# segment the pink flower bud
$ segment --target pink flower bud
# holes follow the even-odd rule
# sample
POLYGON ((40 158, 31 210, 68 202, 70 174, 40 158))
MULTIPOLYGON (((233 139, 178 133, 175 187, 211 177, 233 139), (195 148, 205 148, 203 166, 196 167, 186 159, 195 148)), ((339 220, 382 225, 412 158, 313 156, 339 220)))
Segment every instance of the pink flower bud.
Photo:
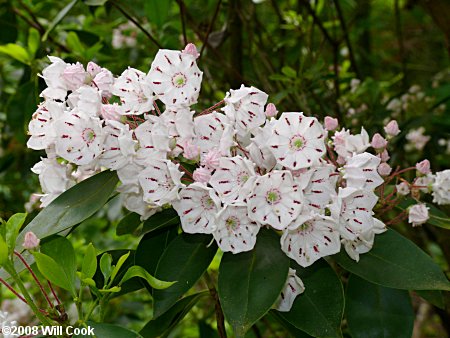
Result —
POLYGON ((196 46, 192 43, 188 43, 184 49, 183 48, 182 53, 191 54, 196 60, 200 55, 197 50, 196 46))
POLYGON ((201 163, 204 166, 210 169, 216 169, 219 167, 220 163, 221 154, 219 150, 215 149, 213 149, 206 153, 203 157, 201 163))
POLYGON ((404 196, 408 195, 410 193, 410 189, 408 183, 404 182, 399 183, 401 184, 396 185, 397 193, 404 196))
POLYGON ((94 86, 98 88, 98 89, 102 91, 102 96, 110 96, 110 94, 111 88, 114 82, 114 78, 112 73, 108 70, 104 68, 94 77, 93 81, 95 84, 94 86))
POLYGON ((39 246, 40 240, 34 233, 30 231, 25 234, 24 242, 23 243, 23 247, 28 250, 31 250, 36 248, 39 246))
POLYGON ((120 106, 116 103, 112 104, 106 104, 102 105, 101 109, 101 113, 102 117, 106 120, 110 120, 119 121, 122 117, 121 113, 122 107, 120 106))
POLYGON ((408 222, 413 224, 412 225, 412 226, 416 226, 421 225, 426 222, 429 218, 429 214, 428 209, 425 204, 416 204, 414 205, 408 209, 409 214, 408 215, 408 222))
POLYGON ((378 173, 382 176, 387 176, 391 173, 392 169, 389 164, 385 163, 381 163, 378 167, 378 173))
POLYGON ((69 89, 73 91, 77 89, 84 84, 85 80, 86 80, 87 74, 84 69, 82 63, 81 65, 78 61, 77 63, 72 65, 68 65, 64 70, 61 75, 63 79, 67 85, 69 89))
POLYGON ((373 148, 378 150, 384 149, 387 145, 388 142, 378 133, 377 133, 373 135, 373 136, 371 144, 373 148))
POLYGON ((380 158, 382 162, 387 162, 390 158, 388 151, 386 149, 378 155, 380 158))
POLYGON ((91 62, 88 63, 86 68, 89 75, 93 78, 101 71, 101 67, 99 66, 95 63, 91 61, 91 62))
POLYGON ((272 103, 268 103, 266 107, 265 112, 266 117, 276 117, 276 116, 278 112, 275 105, 272 103))
POLYGON ((416 165, 416 169, 420 172, 419 173, 426 175, 430 173, 431 172, 430 168, 430 164, 429 160, 426 159, 422 161, 417 163, 416 165))
POLYGON ((396 120, 393 120, 389 122, 384 128, 385 131, 388 136, 395 136, 399 134, 400 132, 400 130, 398 124, 396 120))
POLYGON ((335 118, 329 117, 331 116, 326 116, 324 120, 325 129, 329 131, 331 131, 335 130, 338 126, 338 120, 335 118))
POLYGON ((211 177, 211 171, 204 167, 199 167, 201 168, 197 168, 193 173, 193 178, 196 182, 205 183, 205 184, 208 183, 211 177))
POLYGON ((198 159, 198 158, 200 154, 200 148, 196 145, 189 141, 186 141, 183 146, 184 152, 183 156, 187 159, 192 160, 198 159))

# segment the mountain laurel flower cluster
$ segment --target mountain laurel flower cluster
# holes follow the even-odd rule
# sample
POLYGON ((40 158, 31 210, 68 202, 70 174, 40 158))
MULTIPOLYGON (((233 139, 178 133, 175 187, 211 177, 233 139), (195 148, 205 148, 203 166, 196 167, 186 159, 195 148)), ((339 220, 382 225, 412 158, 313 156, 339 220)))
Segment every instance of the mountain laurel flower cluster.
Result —
MULTIPOLYGON (((253 250, 260 229, 265 226, 280 233, 280 245, 285 254, 305 268, 323 257, 338 253, 343 248, 354 261, 372 249, 376 235, 386 231, 385 225, 373 211, 391 207, 395 199, 419 190, 432 194, 436 204, 450 204, 450 170, 432 174, 427 160, 417 165, 417 177, 414 182, 398 181, 399 170, 391 172, 388 150, 389 140, 400 132, 396 121, 390 122, 385 128, 385 137, 377 133, 371 139, 363 127, 357 135, 344 128, 338 130, 339 121, 331 117, 325 118, 325 128, 315 116, 307 116, 300 112, 278 112, 274 104, 268 102, 268 95, 257 88, 244 86, 228 92, 221 102, 203 111, 193 110, 199 96, 203 74, 196 64, 197 51, 191 43, 183 51, 167 50, 158 51, 148 73, 129 67, 118 76, 92 62, 85 67, 79 63, 69 64, 56 57, 49 57, 51 63, 41 74, 48 87, 40 94, 43 99, 29 124, 28 148, 46 151, 47 156, 33 167, 42 187, 41 206, 45 207, 60 194, 82 180, 104 170, 115 170, 120 180, 117 190, 125 208, 140 215, 143 220, 168 207, 173 207, 180 217, 183 232, 211 234, 222 251, 236 253, 253 250), (385 185, 396 179, 398 193, 386 197, 381 194, 385 185)), ((303 291, 303 284, 295 274, 290 274, 284 295, 277 305, 280 310, 288 311, 296 295, 303 291)), ((428 211, 422 203, 410 208, 409 220, 415 225, 422 224, 428 211)))

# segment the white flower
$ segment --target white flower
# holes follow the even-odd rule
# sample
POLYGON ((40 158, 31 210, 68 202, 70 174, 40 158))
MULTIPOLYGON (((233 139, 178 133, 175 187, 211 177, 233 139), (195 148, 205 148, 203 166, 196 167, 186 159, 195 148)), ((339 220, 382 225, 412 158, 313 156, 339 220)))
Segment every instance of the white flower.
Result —
POLYGON ((194 118, 193 120, 194 111, 192 111, 186 107, 180 107, 175 110, 170 108, 168 109, 160 115, 161 119, 167 127, 170 137, 180 138, 182 140, 177 140, 177 144, 184 140, 191 139, 195 136, 194 127, 194 118))
POLYGON ((250 161, 240 156, 230 157, 232 158, 224 157, 220 158, 220 164, 218 169, 216 169, 209 182, 212 187, 216 190, 222 202, 230 204, 236 201, 244 201, 251 190, 253 185, 253 182, 256 177, 253 165, 250 161))
POLYGON ((264 169, 269 170, 273 169, 276 164, 276 160, 268 145, 268 140, 272 134, 273 124, 277 121, 274 119, 270 121, 267 121, 264 127, 256 128, 253 132, 254 137, 251 139, 251 143, 245 148, 249 151, 249 155, 252 161, 259 167, 264 169))
POLYGON ((235 126, 239 134, 244 134, 265 123, 266 118, 264 108, 268 98, 267 94, 254 87, 246 87, 243 84, 239 90, 231 90, 227 94, 224 100, 226 105, 222 109, 229 118, 230 120, 235 122, 235 126))
POLYGON ((121 184, 117 187, 117 191, 125 193, 133 193, 137 194, 141 191, 138 176, 145 167, 133 162, 131 162, 120 168, 117 171, 118 176, 121 184))
POLYGON ((86 85, 82 86, 68 96, 68 102, 69 106, 73 108, 78 107, 79 110, 84 112, 88 115, 94 117, 99 116, 101 111, 102 101, 101 96, 98 90, 86 85))
POLYGON ((381 160, 377 157, 369 153, 365 152, 363 153, 354 155, 354 156, 348 159, 346 164, 343 168, 344 173, 343 178, 347 180, 347 186, 350 187, 370 190, 376 188, 384 182, 383 178, 380 176, 377 170, 381 160))
POLYGON ((53 101, 45 101, 44 103, 40 104, 37 110, 33 115, 28 127, 28 134, 31 136, 27 143, 28 148, 36 150, 44 149, 50 147, 54 143, 56 135, 53 126, 53 122, 59 118, 64 114, 64 104, 53 101))
POLYGON ((256 236, 261 226, 256 222, 248 218, 247 209, 244 203, 239 205, 227 205, 217 214, 216 221, 217 228, 213 234, 216 241, 221 250, 225 252, 231 252, 234 254, 252 250, 256 242, 256 236))
POLYGON ((413 227, 418 226, 424 224, 429 218, 429 213, 428 211, 429 209, 425 204, 421 203, 420 204, 416 204, 408 208, 408 222, 412 224, 413 227))
POLYGON ((124 110, 124 115, 142 114, 154 109, 153 105, 154 97, 151 87, 144 73, 136 69, 130 67, 122 73, 120 77, 115 80, 111 90, 113 94, 120 97, 124 110))
POLYGON ((177 212, 180 217, 182 227, 184 232, 191 233, 212 233, 216 230, 217 226, 215 219, 220 207, 220 201, 213 189, 212 189, 201 183, 196 182, 182 189, 179 194, 179 199, 172 202, 172 206, 177 212))
POLYGON ((132 193, 122 193, 123 199, 123 203, 126 209, 130 211, 135 212, 141 216, 140 218, 142 222, 147 219, 156 213, 161 211, 161 208, 152 204, 146 203, 143 199, 143 194, 141 190, 140 192, 136 193, 130 192, 132 193))
POLYGON ((170 203, 179 197, 178 190, 184 186, 180 180, 183 175, 178 169, 179 166, 168 160, 155 159, 151 158, 146 161, 147 167, 139 173, 138 178, 143 191, 143 197, 145 202, 158 206, 161 206, 167 203, 170 203))
POLYGON ((359 261, 359 255, 369 252, 372 248, 374 242, 375 234, 379 234, 386 231, 387 229, 383 222, 373 217, 373 227, 359 234, 354 240, 342 239, 342 243, 347 253, 351 258, 357 262, 359 261))
POLYGON ((339 222, 341 235, 345 239, 353 241, 361 234, 373 228, 374 222, 372 209, 376 205, 378 198, 373 191, 348 187, 339 189, 337 202, 330 206, 333 218, 339 222))
POLYGON ((78 62, 75 64, 71 64, 66 66, 64 70, 61 74, 62 78, 66 84, 68 89, 72 91, 74 91, 84 84, 87 78, 88 74, 84 69, 83 65, 78 62))
POLYGON ((201 153, 205 153, 214 148, 218 149, 224 157, 230 155, 230 148, 235 144, 233 139, 234 133, 233 129, 227 116, 218 112, 214 112, 209 114, 196 117, 194 120, 194 126, 196 138, 195 143, 200 147, 201 153))
POLYGON ((409 142, 405 147, 406 150, 411 150, 415 149, 418 150, 422 150, 431 138, 430 136, 424 135, 425 129, 424 127, 420 127, 417 129, 412 129, 406 136, 406 138, 409 142))
POLYGON ((132 162, 136 154, 136 147, 137 141, 133 140, 133 132, 129 129, 129 125, 123 124, 117 121, 109 120, 103 131, 105 135, 104 150, 99 159, 99 164, 110 169, 115 170, 120 169, 128 163, 132 162))
POLYGON ((55 159, 43 158, 40 162, 36 163, 31 170, 35 173, 39 175, 39 181, 44 194, 41 198, 41 208, 46 206, 62 193, 75 184, 74 180, 70 176, 72 169, 70 165, 60 163, 55 159))
POLYGON ((432 187, 433 191, 433 202, 434 202, 440 205, 450 204, 450 169, 439 172, 437 172, 435 177, 435 182, 432 187))
POLYGON ((189 106, 197 102, 197 100, 201 85, 203 73, 198 69, 194 56, 190 54, 172 50, 163 50, 158 51, 151 66, 148 76, 148 80, 151 84, 154 91, 159 99, 167 106, 189 106))
POLYGON ((107 97, 111 96, 112 87, 114 83, 114 78, 112 73, 108 70, 104 68, 102 68, 100 72, 96 74, 93 80, 92 81, 93 86, 98 89, 103 97, 107 97))
POLYGON ((49 58, 52 63, 43 70, 42 75, 48 87, 41 94, 44 98, 48 98, 54 100, 59 100, 64 101, 67 93, 67 87, 65 82, 62 78, 62 74, 65 69, 67 65, 62 59, 53 56, 49 56, 49 58))
POLYGON ((149 116, 148 120, 138 126, 134 131, 134 133, 139 143, 139 148, 137 152, 137 158, 136 162, 142 165, 146 165, 147 161, 156 158, 166 158, 168 152, 170 151, 169 142, 170 141, 167 127, 159 116, 149 116))
POLYGON ((421 176, 415 179, 413 185, 413 189, 417 189, 425 193, 429 193, 432 192, 434 181, 435 183, 435 175, 434 175, 430 173, 431 174, 429 174, 425 176, 421 176))
POLYGON ((281 246, 286 255, 294 260, 303 267, 309 266, 322 257, 334 254, 340 251, 341 246, 339 233, 337 222, 330 217, 313 213, 307 214, 305 213, 296 218, 283 233, 281 240, 281 246))
POLYGON ((90 163, 102 153, 104 136, 102 130, 102 126, 100 120, 95 117, 91 117, 76 109, 69 114, 65 114, 54 122, 54 126, 56 134, 55 146, 57 155, 69 161, 78 165, 84 165, 90 163))
POLYGON ((363 152, 371 145, 369 140, 369 136, 362 126, 360 134, 353 135, 347 130, 343 129, 339 132, 336 132, 333 138, 334 147, 339 156, 346 158, 352 157, 354 153, 359 154, 363 152))
POLYGON ((281 312, 289 312, 297 296, 305 291, 304 285, 301 279, 296 275, 296 270, 289 268, 288 277, 285 286, 281 292, 280 296, 274 306, 274 309, 281 312))
POLYGON ((274 123, 272 135, 268 141, 268 145, 279 164, 293 170, 309 167, 316 161, 324 155, 325 151, 324 134, 324 130, 316 118, 303 116, 303 113, 283 113, 280 118, 274 123))
POLYGON ((306 204, 315 209, 316 213, 322 213, 325 211, 325 207, 335 199, 337 195, 336 190, 336 184, 339 175, 335 172, 336 169, 333 165, 325 164, 318 167, 314 167, 310 169, 305 173, 301 174, 293 179, 298 182, 302 189, 306 204))
POLYGON ((291 173, 288 171, 273 171, 263 176, 259 176, 256 180, 253 188, 247 200, 248 214, 251 219, 262 224, 267 224, 278 230, 284 230, 300 213, 303 202, 302 194, 293 180, 291 173))
POLYGON ((397 185, 396 186, 396 187, 398 194, 405 196, 409 194, 410 192, 409 184, 405 182, 402 182, 397 185))

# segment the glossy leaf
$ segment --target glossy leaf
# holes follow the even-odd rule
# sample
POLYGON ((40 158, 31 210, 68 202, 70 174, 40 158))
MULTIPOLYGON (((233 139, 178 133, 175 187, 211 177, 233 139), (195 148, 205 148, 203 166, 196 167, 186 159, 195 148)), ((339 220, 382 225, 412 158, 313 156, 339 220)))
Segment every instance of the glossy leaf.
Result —
POLYGON ((2 236, 0 234, 0 267, 4 265, 8 260, 8 246, 6 242, 2 236))
POLYGON ((260 318, 268 312, 278 298, 287 278, 289 266, 289 258, 281 251, 279 236, 270 230, 260 230, 256 244, 252 251, 238 254, 225 253, 220 264, 218 282, 218 291, 222 307, 226 318, 233 328, 236 337, 243 337, 248 329, 260 318))
POLYGON ((165 250, 159 261, 155 274, 156 278, 167 281, 178 281, 173 286, 163 290, 154 290, 153 296, 154 298, 154 318, 157 318, 165 312, 176 303, 179 298, 193 286, 202 275, 212 261, 217 250, 217 247, 215 243, 210 244, 212 237, 207 235, 194 234, 185 234, 183 233, 173 240, 165 250))
POLYGON ((143 268, 139 266, 131 266, 127 271, 119 284, 121 285, 122 284, 128 280, 134 277, 139 277, 144 279, 149 283, 152 288, 157 289, 165 289, 173 285, 177 281, 166 282, 168 281, 162 281, 157 279, 151 275, 143 268))
POLYGON ((132 234, 139 226, 142 223, 140 219, 140 215, 136 213, 132 212, 131 212, 121 219, 117 226, 116 230, 116 234, 119 236, 127 234, 132 234))
POLYGON ((344 296, 342 284, 340 280, 332 268, 323 259, 316 262, 308 268, 303 268, 293 263, 293 268, 297 270, 297 275, 301 278, 305 286, 305 292, 298 296, 294 302, 290 312, 278 312, 280 316, 295 327, 315 337, 341 337, 340 327, 344 309, 344 296))
POLYGON ((59 196, 49 205, 40 212, 23 230, 18 237, 18 243, 22 243, 24 236, 27 231, 33 231, 37 237, 41 239, 68 229, 78 224, 94 214, 106 203, 114 190, 118 180, 116 173, 112 171, 104 171, 79 183, 63 193, 59 196))
POLYGON ((150 232, 170 226, 177 225, 175 224, 180 224, 180 220, 178 215, 174 209, 170 208, 171 209, 165 209, 157 213, 144 222, 143 226, 142 233, 143 234, 150 232))
POLYGON ((275 310, 272 310, 265 316, 270 318, 271 317, 273 318, 281 324, 293 337, 298 338, 310 338, 313 336, 311 336, 305 332, 300 330, 287 321, 281 316, 281 312, 279 312, 275 310))
POLYGON ((112 258, 111 254, 107 253, 103 253, 100 259, 100 269, 103 275, 104 279, 104 284, 107 285, 111 275, 112 269, 112 258))
POLYGON ((445 309, 445 303, 444 299, 443 292, 439 290, 419 290, 414 292, 425 300, 432 304, 441 309, 445 309))
POLYGON ((47 279, 52 283, 66 290, 71 291, 74 296, 75 290, 73 282, 70 276, 68 276, 63 268, 51 257, 46 255, 39 252, 33 252, 33 255, 39 270, 43 276, 47 279))
POLYGON ((29 29, 28 36, 28 50, 31 57, 34 57, 36 53, 39 48, 40 42, 40 35, 38 30, 32 27, 29 29))
POLYGON ((412 336, 415 316, 408 291, 383 287, 369 282, 357 276, 352 275, 349 280, 346 292, 346 312, 348 325, 352 338, 374 338, 383 337, 408 338, 412 336))
POLYGON ((77 268, 76 257, 75 252, 72 245, 70 241, 64 237, 58 237, 50 241, 41 246, 41 253, 47 255, 53 259, 62 269, 67 277, 68 280, 74 289, 77 268))
POLYGON ((24 64, 30 64, 30 57, 27 50, 21 46, 13 43, 8 43, 8 44, 0 46, 0 52, 9 56, 24 64))
POLYGON ((127 252, 120 257, 115 265, 112 269, 110 278, 112 282, 115 279, 117 274, 123 265, 130 255, 130 251, 127 252))
MULTIPOLYGON (((6 224, 6 241, 8 245, 10 251, 11 253, 14 249, 16 245, 16 240, 20 230, 26 219, 27 215, 26 213, 18 213, 16 214, 15 214, 9 218, 6 224)), ((19 243, 17 244, 21 244, 23 243, 19 243)))
POLYGON ((163 337, 172 331, 172 330, 185 316, 199 300, 201 298, 209 294, 206 290, 205 292, 197 293, 183 298, 177 302, 169 309, 163 314, 157 318, 152 320, 148 322, 140 332, 145 338, 150 338, 163 337))
POLYGON ((85 278, 91 278, 94 276, 97 269, 97 256, 95 247, 90 243, 87 248, 83 259, 82 266, 82 270, 81 270, 85 278))
POLYGON ((367 253, 361 255, 358 263, 350 259, 344 250, 334 256, 337 262, 345 269, 373 283, 393 288, 412 290, 450 290, 450 283, 440 268, 431 258, 412 242, 393 230, 389 229, 388 231, 375 237, 375 243, 373 249, 367 253))

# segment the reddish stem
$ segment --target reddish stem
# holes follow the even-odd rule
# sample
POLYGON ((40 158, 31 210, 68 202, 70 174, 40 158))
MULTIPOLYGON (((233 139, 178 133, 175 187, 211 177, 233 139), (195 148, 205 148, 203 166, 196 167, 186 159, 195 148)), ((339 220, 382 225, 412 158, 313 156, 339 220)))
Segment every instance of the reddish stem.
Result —
POLYGON ((153 105, 158 115, 161 115, 161 112, 157 104, 155 103, 157 102, 153 102, 153 105))
POLYGON ((4 280, 1 278, 0 277, 0 282, 6 286, 10 291, 22 301, 26 304, 28 304, 28 303, 25 298, 20 295, 13 287, 4 280))
POLYGON ((57 303, 57 305, 61 305, 61 303, 52 285, 50 281, 47 281, 49 287, 57 303))
POLYGON ((199 116, 211 113, 213 111, 217 108, 224 104, 225 102, 226 101, 222 100, 212 106, 206 109, 197 115, 199 116))

